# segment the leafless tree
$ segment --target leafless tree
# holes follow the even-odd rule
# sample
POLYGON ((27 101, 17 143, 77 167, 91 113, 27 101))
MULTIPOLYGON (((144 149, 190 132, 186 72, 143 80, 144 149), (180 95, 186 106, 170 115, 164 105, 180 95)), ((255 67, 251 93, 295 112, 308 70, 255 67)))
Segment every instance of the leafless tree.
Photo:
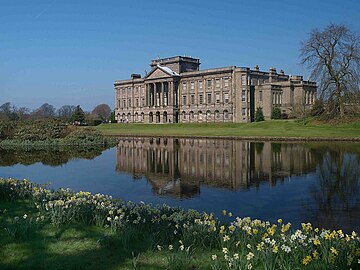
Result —
POLYGON ((301 44, 301 49, 300 54, 302 63, 311 69, 311 78, 318 81, 320 90, 320 98, 324 99, 327 103, 328 114, 332 117, 337 117, 344 118, 347 112, 345 106, 351 96, 351 103, 356 104, 359 91, 360 73, 360 37, 349 29, 346 25, 341 25, 331 24, 322 31, 316 29, 311 32, 309 38, 301 44))

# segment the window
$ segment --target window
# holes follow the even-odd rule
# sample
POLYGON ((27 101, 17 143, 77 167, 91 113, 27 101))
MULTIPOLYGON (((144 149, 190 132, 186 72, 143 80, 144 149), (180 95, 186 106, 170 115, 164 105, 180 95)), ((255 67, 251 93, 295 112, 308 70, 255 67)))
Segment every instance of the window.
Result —
POLYGON ((215 113, 215 117, 216 119, 220 118, 220 114, 218 110, 216 110, 215 113))
POLYGON ((216 87, 217 89, 220 88, 220 79, 216 79, 216 87))
POLYGON ((219 104, 220 102, 220 94, 218 93, 217 92, 215 98, 216 96, 216 103, 219 104))
POLYGON ((207 118, 210 119, 211 119, 211 111, 209 109, 207 112, 207 118))
POLYGON ((203 94, 199 94, 199 104, 203 104, 203 94))
POLYGON ((195 116, 194 117, 194 112, 192 111, 190 111, 190 117, 192 120, 195 116))
POLYGON ((142 98, 142 106, 145 107, 145 100, 146 99, 142 98))
POLYGON ((123 108, 127 107, 126 106, 126 100, 124 98, 123 103, 123 108))
POLYGON ((229 95, 230 94, 226 93, 224 95, 224 101, 225 103, 229 103, 229 95))
POLYGON ((184 110, 182 113, 182 117, 185 121, 186 117, 186 114, 184 110))
POLYGON ((207 80, 207 87, 210 88, 211 88, 211 80, 207 80))
POLYGON ((226 110, 224 110, 224 119, 228 119, 229 117, 228 111, 226 110))
POLYGON ((194 105, 195 103, 195 95, 191 95, 191 104, 194 105))
POLYGON ((136 99, 136 107, 139 107, 139 99, 136 99))
POLYGON ((241 77, 241 82, 243 86, 246 85, 247 85, 246 80, 246 76, 244 73, 241 77))
POLYGON ((203 81, 199 81, 198 84, 199 85, 199 89, 203 89, 203 81))
POLYGON ((183 96, 183 105, 186 105, 187 101, 187 96, 183 96))
POLYGON ((195 85, 194 81, 191 81, 190 85, 190 89, 193 90, 194 90, 195 86, 195 85))
POLYGON ((198 114, 198 119, 201 120, 202 120, 203 116, 202 115, 202 111, 199 111, 198 114))
POLYGON ((118 100, 118 108, 121 108, 121 102, 122 101, 118 100))
POLYGON ((242 115, 245 116, 246 114, 246 108, 242 108, 242 115))
POLYGON ((183 90, 186 91, 186 82, 183 82, 182 87, 183 90))
POLYGON ((132 106, 131 99, 129 99, 128 102, 128 106, 131 107, 132 106))
POLYGON ((263 101, 263 92, 261 91, 259 91, 259 101, 263 101))
POLYGON ((224 86, 226 89, 229 85, 229 79, 228 78, 224 78, 224 86))
POLYGON ((242 101, 245 102, 246 100, 246 91, 244 90, 242 90, 242 101))
POLYGON ((131 89, 132 88, 128 87, 128 92, 129 96, 131 93, 131 89))
POLYGON ((210 104, 211 104, 212 100, 211 94, 209 92, 207 95, 207 103, 210 104))

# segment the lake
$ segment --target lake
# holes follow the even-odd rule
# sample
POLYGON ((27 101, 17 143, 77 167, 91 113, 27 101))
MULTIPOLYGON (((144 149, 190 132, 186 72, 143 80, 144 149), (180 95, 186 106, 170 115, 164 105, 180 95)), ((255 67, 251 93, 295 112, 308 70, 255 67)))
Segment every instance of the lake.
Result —
POLYGON ((219 217, 224 208, 235 216, 256 218, 275 222, 279 217, 299 228, 301 222, 310 222, 321 228, 343 229, 348 232, 354 230, 359 232, 360 218, 360 143, 316 142, 257 142, 234 140, 210 139, 137 138, 122 138, 116 147, 101 152, 95 149, 65 150, 12 151, 0 150, 0 177, 25 178, 38 183, 51 183, 53 188, 68 187, 76 191, 90 191, 94 193, 102 193, 126 200, 156 204, 165 204, 215 213, 219 217))

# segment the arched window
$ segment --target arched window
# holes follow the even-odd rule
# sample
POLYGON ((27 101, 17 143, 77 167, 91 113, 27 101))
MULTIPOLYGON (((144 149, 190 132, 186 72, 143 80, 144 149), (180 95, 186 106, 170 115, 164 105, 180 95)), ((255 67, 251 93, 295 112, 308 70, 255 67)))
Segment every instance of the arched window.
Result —
POLYGON ((206 116, 207 114, 207 119, 211 119, 211 112, 212 111, 208 110, 206 116))
POLYGON ((167 113, 165 110, 163 113, 163 123, 167 123, 167 113))
POLYGON ((129 121, 131 121, 131 114, 129 112, 127 116, 127 121, 131 122, 129 121))
POLYGON ((224 110, 224 119, 228 119, 229 117, 228 111, 226 110, 224 110))
POLYGON ((201 120, 203 119, 202 111, 198 111, 198 119, 201 120))
POLYGON ((220 118, 220 114, 218 110, 215 110, 215 118, 218 119, 220 118))
POLYGON ((156 113, 156 123, 160 123, 160 113, 158 110, 156 113))
POLYGON ((149 123, 153 123, 153 114, 151 111, 149 114, 149 123))
POLYGON ((135 115, 134 122, 137 122, 139 120, 138 117, 138 113, 136 111, 135 115))
POLYGON ((141 121, 144 121, 145 116, 143 111, 141 114, 141 121))
POLYGON ((195 115, 194 117, 194 112, 192 111, 190 111, 190 119, 194 119, 195 115))
POLYGON ((185 120, 186 120, 186 112, 184 111, 182 111, 182 119, 185 120))

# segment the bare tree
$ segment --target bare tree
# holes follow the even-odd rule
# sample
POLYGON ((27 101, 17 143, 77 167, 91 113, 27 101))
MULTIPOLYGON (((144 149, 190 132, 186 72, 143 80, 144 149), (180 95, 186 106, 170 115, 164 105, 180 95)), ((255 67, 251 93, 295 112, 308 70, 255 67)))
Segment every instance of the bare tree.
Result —
POLYGON ((63 105, 62 107, 57 110, 57 115, 61 118, 70 118, 74 112, 76 108, 74 105, 63 105))
POLYGON ((55 112, 56 110, 54 106, 47 103, 42 104, 40 107, 36 109, 31 113, 31 117, 35 118, 36 119, 51 118, 55 117, 55 112))
POLYGON ((316 29, 311 32, 308 40, 301 43, 301 62, 312 70, 311 77, 319 82, 320 92, 320 98, 326 100, 328 111, 332 117, 337 117, 344 118, 346 113, 345 106, 345 96, 355 99, 359 91, 360 69, 360 37, 355 33, 349 30, 348 26, 331 24, 322 31, 316 29))
POLYGON ((106 104, 99 104, 93 109, 92 114, 96 115, 103 121, 107 121, 110 117, 111 112, 111 108, 106 104))

